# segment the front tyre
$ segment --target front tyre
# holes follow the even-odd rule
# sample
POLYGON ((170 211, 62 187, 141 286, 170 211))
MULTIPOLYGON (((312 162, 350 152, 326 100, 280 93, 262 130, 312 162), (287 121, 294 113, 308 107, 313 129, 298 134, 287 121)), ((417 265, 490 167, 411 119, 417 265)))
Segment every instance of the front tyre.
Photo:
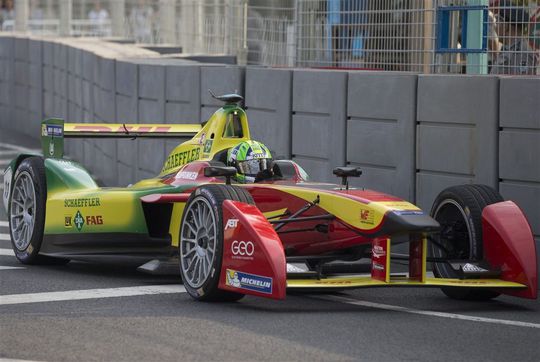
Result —
MULTIPOLYGON (((433 256, 450 260, 479 260, 483 259, 482 210, 488 205, 499 202, 504 201, 501 195, 495 190, 485 185, 460 185, 447 188, 440 193, 435 200, 431 210, 431 216, 441 224, 441 230, 439 235, 436 239, 436 243, 431 243, 431 251, 433 256)), ((450 298, 464 300, 487 300, 497 297, 500 293, 488 290, 473 288, 449 287, 441 287, 442 291, 450 298)), ((445 278, 457 278, 456 272, 447 263, 433 263, 433 272, 436 277, 445 278)))
POLYGON ((228 199, 253 204, 253 200, 248 192, 239 187, 219 184, 203 185, 194 191, 187 202, 181 221, 179 250, 180 258, 180 269, 185 289, 194 299, 202 301, 235 301, 240 299, 245 295, 218 289, 223 253, 223 220, 222 205, 223 201, 228 199))

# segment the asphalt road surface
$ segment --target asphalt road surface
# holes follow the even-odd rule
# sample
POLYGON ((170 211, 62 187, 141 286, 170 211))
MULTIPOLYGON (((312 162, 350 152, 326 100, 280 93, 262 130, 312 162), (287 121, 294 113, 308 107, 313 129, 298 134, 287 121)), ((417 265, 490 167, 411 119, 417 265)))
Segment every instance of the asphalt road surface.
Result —
MULTIPOLYGON (((72 262, 65 266, 27 266, 18 263, 11 250, 6 215, 2 207, 0 211, 0 358, 47 361, 77 360, 82 361, 105 360, 109 361, 132 360, 154 361, 181 360, 351 360, 382 361, 405 360, 435 361, 540 361, 540 302, 502 296, 491 302, 468 302, 449 300, 438 289, 366 289, 337 294, 288 295, 285 301, 277 302, 248 296, 238 303, 216 304, 195 302, 185 292, 177 277, 157 277, 138 273, 133 268, 72 262)), ((0 130, 0 168, 4 167, 18 147, 35 148, 40 145, 23 137, 0 130)))

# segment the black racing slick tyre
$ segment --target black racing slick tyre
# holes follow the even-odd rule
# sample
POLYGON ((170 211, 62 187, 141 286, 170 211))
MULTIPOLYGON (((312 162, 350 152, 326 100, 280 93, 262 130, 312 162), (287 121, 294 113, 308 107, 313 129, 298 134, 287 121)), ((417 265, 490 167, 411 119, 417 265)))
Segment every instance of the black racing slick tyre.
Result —
MULTIPOLYGON (((438 195, 433 204, 430 215, 441 224, 440 233, 431 244, 431 252, 434 257, 452 260, 482 260, 483 256, 482 219, 482 210, 488 205, 504 201, 502 197, 497 191, 486 185, 460 185, 447 188, 438 195)), ((441 289, 449 298, 464 300, 487 300, 497 297, 500 293, 489 290, 455 287, 442 287, 441 289)), ((446 278, 457 278, 456 272, 446 263, 433 263, 433 272, 435 277, 446 278)))
POLYGON ((9 201, 8 214, 11 243, 16 257, 22 264, 65 264, 70 260, 53 258, 45 256, 39 254, 43 238, 45 218, 47 193, 44 160, 40 157, 30 157, 23 160, 17 168, 13 180, 9 201))
POLYGON ((182 218, 180 231, 179 244, 180 269, 185 289, 192 298, 202 301, 230 302, 239 300, 244 297, 244 294, 226 291, 218 289, 223 253, 223 219, 222 204, 224 200, 230 200, 239 201, 250 204, 254 204, 252 197, 246 190, 240 187, 220 184, 209 184, 197 188, 191 195, 186 204, 182 218))

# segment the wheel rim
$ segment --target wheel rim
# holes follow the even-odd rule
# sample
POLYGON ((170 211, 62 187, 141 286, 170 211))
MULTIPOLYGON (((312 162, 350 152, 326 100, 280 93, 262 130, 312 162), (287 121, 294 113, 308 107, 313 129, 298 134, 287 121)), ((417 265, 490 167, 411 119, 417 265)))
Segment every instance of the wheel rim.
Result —
POLYGON ((216 219, 209 202, 205 198, 198 196, 188 206, 182 227, 180 244, 181 244, 180 252, 181 266, 185 283, 187 283, 194 288, 198 288, 204 284, 210 274, 215 256, 217 231, 216 223, 216 219))
MULTIPOLYGON (((439 222, 441 226, 441 231, 438 240, 439 244, 446 248, 447 252, 432 244, 432 249, 434 257, 452 259, 469 259, 471 255, 471 241, 473 237, 469 220, 465 211, 459 203, 451 199, 447 199, 440 203, 433 214, 433 218, 439 222)), ((452 277, 455 273, 449 266, 444 263, 435 263, 434 268, 443 277, 452 277)))
POLYGON ((19 175, 15 181, 12 194, 10 212, 10 224, 11 236, 15 246, 18 250, 22 251, 26 250, 30 243, 33 234, 35 222, 36 200, 35 187, 29 172, 23 171, 19 175))

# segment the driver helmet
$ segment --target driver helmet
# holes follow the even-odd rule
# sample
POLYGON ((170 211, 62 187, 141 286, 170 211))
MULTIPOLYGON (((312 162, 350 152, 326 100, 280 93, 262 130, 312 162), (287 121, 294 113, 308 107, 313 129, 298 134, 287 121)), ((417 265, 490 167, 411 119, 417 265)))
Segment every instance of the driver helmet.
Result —
POLYGON ((251 140, 244 141, 229 150, 227 156, 227 166, 234 166, 237 170, 235 180, 240 183, 251 183, 255 182, 257 175, 262 171, 268 170, 271 166, 272 156, 268 148, 263 144, 259 142, 251 140))

